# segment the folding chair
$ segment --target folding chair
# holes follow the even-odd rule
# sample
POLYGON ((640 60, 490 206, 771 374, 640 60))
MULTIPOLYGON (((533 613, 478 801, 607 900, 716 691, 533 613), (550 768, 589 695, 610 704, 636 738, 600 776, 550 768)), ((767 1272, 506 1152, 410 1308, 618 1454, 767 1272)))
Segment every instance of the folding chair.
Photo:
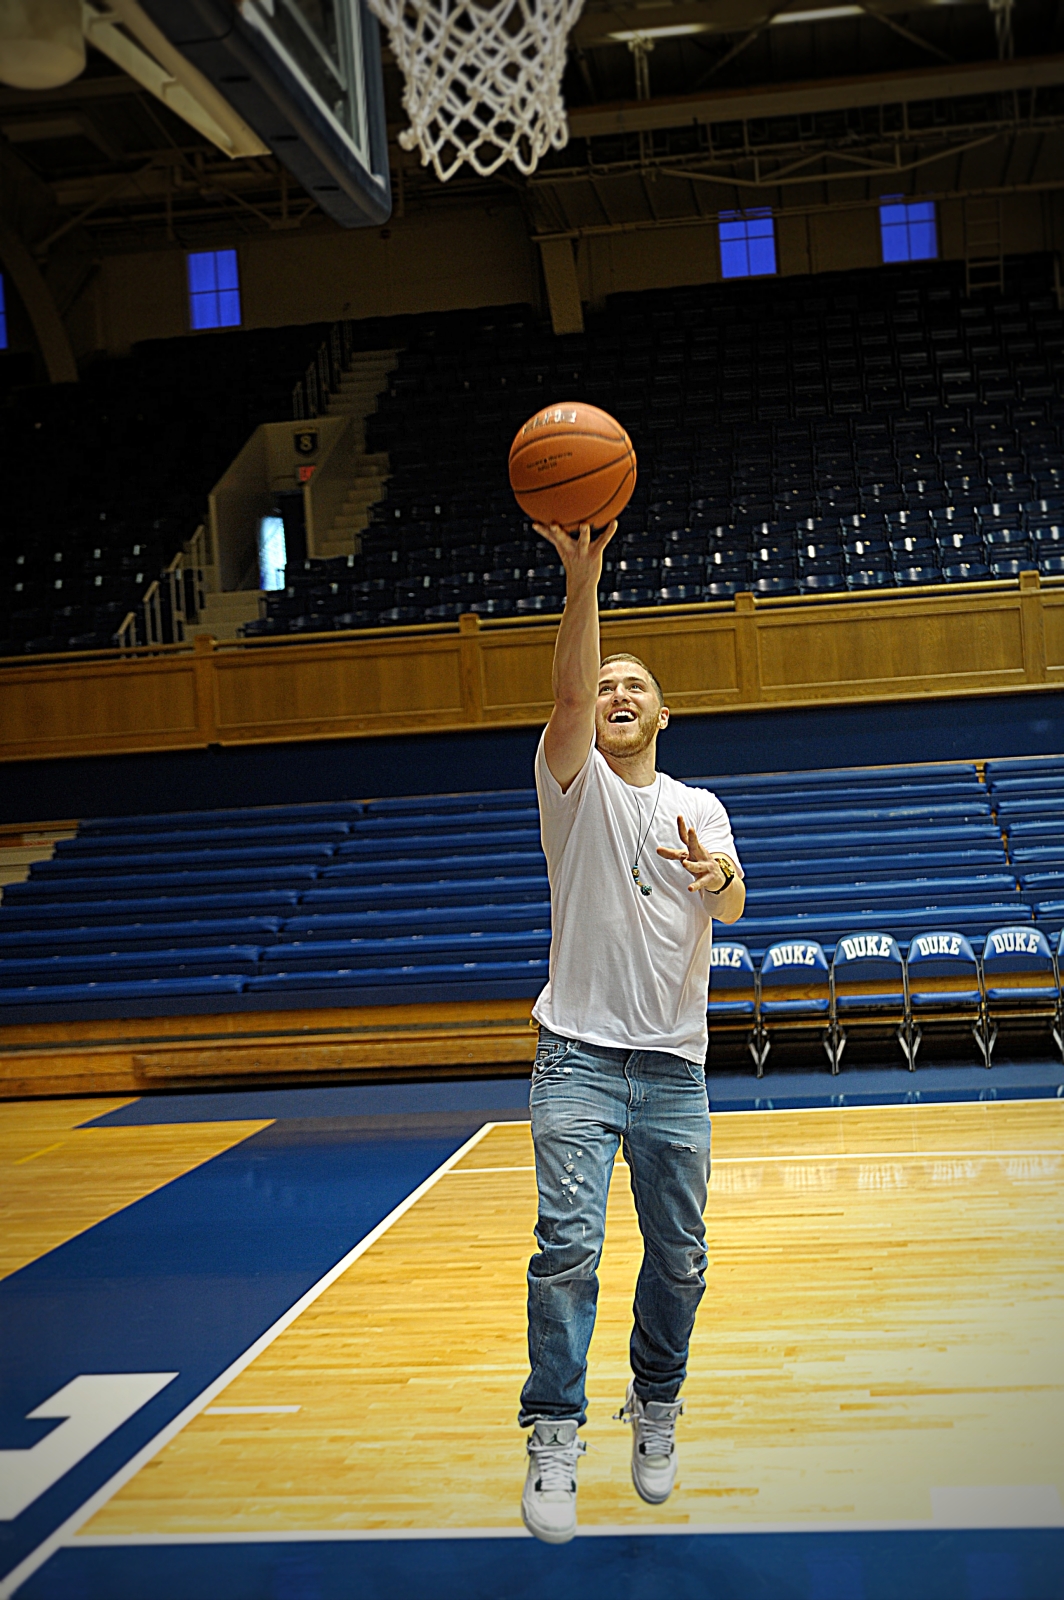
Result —
POLYGON ((910 942, 906 966, 910 1013, 913 1019, 911 1066, 922 1040, 922 1029, 917 1017, 934 1024, 955 1023, 959 1018, 968 1022, 985 1067, 991 1067, 986 1011, 981 984, 978 960, 967 937, 961 933, 949 930, 930 930, 915 936, 910 942))
POLYGON ((1030 923, 997 927, 987 934, 982 957, 982 983, 989 1031, 988 1054, 992 1052, 998 1033, 997 1020, 1036 1018, 1048 1019, 1055 1039, 1064 1056, 1060 1024, 1061 1002, 1060 976, 1056 957, 1044 932, 1030 923))
POLYGON ((833 998, 835 1058, 840 1061, 848 1036, 842 1025, 844 1020, 852 1027, 874 1029, 892 1025, 909 1069, 915 1070, 912 1021, 905 981, 904 961, 896 939, 889 933, 870 931, 843 935, 837 942, 831 968, 833 998))
POLYGON ((711 1030, 719 1026, 725 1028, 749 1024, 750 1032, 747 1044, 756 1066, 760 1060, 761 1031, 758 1013, 758 980, 752 957, 744 944, 728 940, 714 941, 711 953, 710 985, 707 1014, 711 1030))
POLYGON ((814 941, 796 938, 774 942, 765 952, 759 972, 758 1037, 759 1050, 755 1057, 758 1078, 763 1075, 764 1064, 771 1046, 771 1032, 807 1030, 812 1027, 821 1030, 821 1042, 834 1074, 839 1070, 834 1048, 834 1016, 832 1004, 829 965, 823 947, 814 941), (765 1027, 770 1020, 772 1029, 765 1027))

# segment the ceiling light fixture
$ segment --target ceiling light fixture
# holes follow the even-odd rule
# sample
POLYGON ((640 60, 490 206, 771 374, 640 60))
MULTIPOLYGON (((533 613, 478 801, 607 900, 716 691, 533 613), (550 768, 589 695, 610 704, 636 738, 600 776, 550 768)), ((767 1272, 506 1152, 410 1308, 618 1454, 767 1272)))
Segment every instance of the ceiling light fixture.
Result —
POLYGON ((630 42, 640 39, 653 40, 695 35, 709 30, 709 25, 702 23, 689 23, 669 26, 649 27, 631 30, 612 32, 606 37, 615 42, 630 42))
POLYGON ((790 23, 801 23, 827 21, 845 17, 857 16, 864 14, 864 8, 857 5, 841 5, 832 7, 782 12, 771 18, 770 27, 790 23))

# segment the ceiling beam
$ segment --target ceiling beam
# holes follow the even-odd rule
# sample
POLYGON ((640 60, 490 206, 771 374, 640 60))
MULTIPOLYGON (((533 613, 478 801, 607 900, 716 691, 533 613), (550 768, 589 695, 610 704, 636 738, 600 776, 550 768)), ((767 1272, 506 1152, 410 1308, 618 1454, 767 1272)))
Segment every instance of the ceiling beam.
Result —
MULTIPOLYGON (((819 12, 825 25, 837 20, 844 0, 788 0, 782 8, 766 0, 646 0, 642 3, 621 0, 601 9, 585 10, 570 33, 571 48, 586 48, 618 43, 617 35, 643 34, 653 37, 657 30, 681 30, 701 34, 740 33, 770 25, 781 26, 800 20, 808 24, 815 23, 819 12)), ((927 14, 958 5, 984 5, 986 0, 868 0, 853 6, 853 17, 861 10, 891 16, 927 14)))
POLYGON ((855 78, 811 81, 775 86, 571 108, 569 115, 570 138, 587 138, 701 124, 749 120, 1048 87, 1064 83, 1064 54, 1003 62, 970 63, 855 78))

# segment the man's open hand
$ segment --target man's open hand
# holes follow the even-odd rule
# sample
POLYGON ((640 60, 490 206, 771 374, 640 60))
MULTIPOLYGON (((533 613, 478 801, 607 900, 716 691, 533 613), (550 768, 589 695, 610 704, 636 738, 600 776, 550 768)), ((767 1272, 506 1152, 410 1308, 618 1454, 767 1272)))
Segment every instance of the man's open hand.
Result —
POLYGON ((712 893, 721 889, 727 879, 716 856, 709 854, 699 840, 694 828, 687 826, 684 816, 680 815, 677 819, 679 836, 682 842, 682 848, 668 847, 657 847, 657 854, 668 859, 679 861, 695 880, 687 886, 690 891, 707 890, 712 893))
POLYGON ((567 583, 592 578, 596 584, 601 571, 602 558, 605 548, 616 533, 618 524, 615 519, 594 539, 590 524, 583 524, 575 538, 557 525, 533 524, 535 531, 554 546, 566 571, 567 583))

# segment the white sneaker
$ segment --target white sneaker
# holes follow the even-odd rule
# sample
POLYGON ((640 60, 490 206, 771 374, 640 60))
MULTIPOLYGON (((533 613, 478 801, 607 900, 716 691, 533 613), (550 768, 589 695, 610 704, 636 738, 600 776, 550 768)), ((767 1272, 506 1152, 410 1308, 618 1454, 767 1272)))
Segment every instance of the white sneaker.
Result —
POLYGON ((522 1515, 525 1526, 538 1539, 555 1545, 570 1541, 576 1533, 576 1473, 578 1456, 586 1451, 586 1446, 578 1437, 578 1424, 572 1420, 554 1422, 542 1420, 535 1424, 527 1443, 529 1463, 522 1499, 522 1515))
POLYGON ((676 1423, 683 1410, 681 1403, 645 1402, 634 1392, 634 1381, 630 1381, 624 1406, 615 1418, 632 1425, 632 1449, 631 1472, 634 1485, 639 1495, 649 1504, 660 1504, 670 1496, 677 1475, 678 1459, 675 1438, 676 1423))

